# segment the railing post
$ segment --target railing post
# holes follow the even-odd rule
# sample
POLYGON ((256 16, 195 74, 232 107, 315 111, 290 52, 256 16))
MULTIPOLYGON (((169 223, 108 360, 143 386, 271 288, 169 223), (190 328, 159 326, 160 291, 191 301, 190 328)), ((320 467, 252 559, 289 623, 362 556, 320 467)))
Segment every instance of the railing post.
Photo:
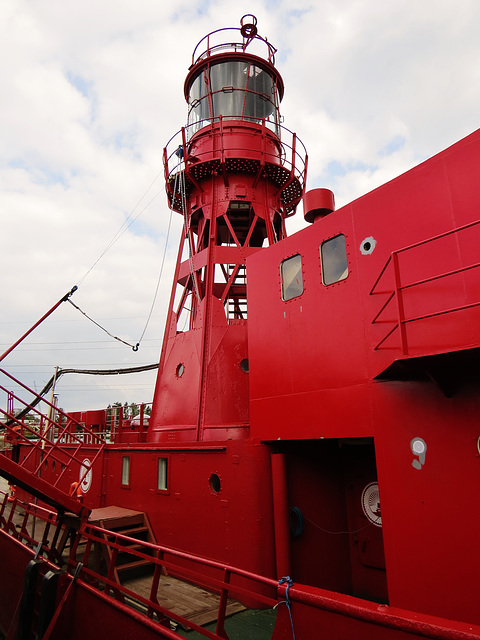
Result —
POLYGON ((277 576, 283 576, 291 575, 290 562, 290 542, 289 519, 287 487, 287 476, 285 456, 281 453, 272 453, 271 458, 271 465, 273 496, 274 526, 275 540, 276 564, 277 576))
MULTIPOLYGON (((220 599, 219 606, 216 629, 216 634, 219 636, 228 640, 228 636, 226 633, 224 626, 226 611, 227 604, 228 600, 228 588, 224 587, 222 590, 220 599)), ((224 584, 228 585, 230 581, 230 571, 225 568, 224 571, 224 584)))
POLYGON ((7 399, 7 412, 10 416, 14 414, 14 397, 12 392, 8 392, 7 399))
POLYGON ((392 261, 394 272, 394 282, 396 297, 396 301, 398 322, 398 326, 400 334, 401 346, 402 353, 404 356, 408 355, 408 348, 405 324, 404 321, 404 308, 401 287, 400 274, 398 256, 397 252, 392 252, 392 261))

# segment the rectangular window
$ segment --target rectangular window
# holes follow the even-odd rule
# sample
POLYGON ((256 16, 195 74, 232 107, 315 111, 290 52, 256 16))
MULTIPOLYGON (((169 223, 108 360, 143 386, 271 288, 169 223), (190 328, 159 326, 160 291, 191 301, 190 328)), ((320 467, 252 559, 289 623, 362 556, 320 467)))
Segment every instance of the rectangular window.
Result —
POLYGON ((322 269, 322 281, 325 286, 338 282, 347 278, 348 274, 348 266, 346 248, 345 236, 340 234, 322 243, 320 250, 322 269))
POLYGON ((281 274, 282 298, 285 302, 299 296, 303 293, 302 257, 298 254, 283 261, 280 266, 281 274))
POLYGON ((122 468, 121 485, 124 486, 129 486, 130 484, 130 456, 123 456, 122 459, 122 468))
POLYGON ((157 490, 162 491, 168 491, 168 458, 158 458, 158 465, 157 486, 157 490))

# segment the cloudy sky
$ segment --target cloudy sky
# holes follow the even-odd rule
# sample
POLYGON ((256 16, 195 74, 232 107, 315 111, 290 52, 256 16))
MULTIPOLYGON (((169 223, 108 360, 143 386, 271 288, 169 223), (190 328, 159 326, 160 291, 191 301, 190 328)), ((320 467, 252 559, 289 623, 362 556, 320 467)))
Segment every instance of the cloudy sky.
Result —
MULTIPOLYGON (((473 0, 297 0, 294 10, 289 0, 245 2, 241 11, 229 0, 178 0, 172 4, 157 0, 2 0, 0 7, 0 219, 1 225, 0 276, 1 287, 0 350, 4 351, 74 285, 80 285, 72 300, 111 333, 134 344, 141 338, 152 304, 164 253, 170 213, 166 203, 162 175, 162 148, 186 121, 183 83, 196 43, 211 30, 238 25, 243 12, 257 15, 259 32, 278 48, 276 62, 286 86, 282 110, 287 128, 296 131, 309 151, 308 188, 325 187, 333 189, 339 207, 430 157, 480 126, 480 67, 478 38, 480 2, 473 0)), ((39 391, 56 367, 99 368, 138 366, 158 361, 181 219, 174 215, 158 297, 138 352, 113 340, 66 302, 0 365, 39 391)), ((65 375, 58 384, 59 403, 64 409, 97 408, 115 401, 151 401, 155 374, 98 378, 65 375)), ((301 227, 301 212, 291 230, 301 227)))

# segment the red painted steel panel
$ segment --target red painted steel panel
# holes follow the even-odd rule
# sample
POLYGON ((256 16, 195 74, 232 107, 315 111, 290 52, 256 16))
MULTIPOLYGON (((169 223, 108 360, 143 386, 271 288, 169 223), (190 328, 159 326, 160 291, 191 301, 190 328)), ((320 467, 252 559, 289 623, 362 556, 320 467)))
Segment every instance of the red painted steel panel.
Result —
MULTIPOLYGON (((478 357, 472 349, 480 346, 479 322, 480 284, 480 225, 466 226, 478 219, 476 174, 480 161, 480 131, 390 183, 325 218, 281 243, 249 258, 249 330, 252 436, 271 441, 297 439, 374 437, 383 524, 377 547, 383 544, 390 605, 479 624, 476 577, 480 568, 475 550, 480 529, 480 520, 475 509, 478 468, 478 357), (347 279, 325 288, 322 282, 319 248, 324 241, 340 233, 345 235, 350 270, 347 279), (297 253, 302 256, 304 293, 285 303, 280 291, 280 262, 297 253), (376 375, 390 368, 387 376, 398 380, 375 380, 376 375), (425 460, 411 448, 427 446, 425 460), (365 239, 373 246, 373 251, 365 251, 365 239)), ((297 491, 328 486, 324 479, 304 482, 297 491)), ((299 558, 292 566, 307 567, 299 558)), ((309 459, 305 452, 297 469, 309 459)))
POLYGON ((376 416, 385 424, 376 437, 377 460, 382 499, 382 512, 387 570, 391 604, 444 617, 480 623, 476 576, 480 570, 480 558, 475 552, 480 532, 480 519, 474 505, 477 499, 476 478, 479 472, 478 438, 480 433, 478 425, 478 375, 476 382, 453 398, 445 398, 433 383, 384 382, 376 386, 376 416), (412 452, 411 442, 419 437, 427 444, 424 462, 416 467, 411 463, 421 460, 412 452))
MULTIPOLYGON (((394 299, 376 324, 371 324, 394 288, 393 272, 387 268, 373 295, 369 295, 392 251, 399 250, 472 221, 472 206, 452 209, 452 202, 465 202, 466 195, 458 192, 458 180, 451 185, 447 168, 454 165, 453 177, 461 174, 470 191, 470 200, 476 200, 476 168, 480 160, 480 133, 476 134, 393 181, 334 213, 279 244, 249 258, 249 331, 252 432, 256 437, 271 438, 275 429, 280 429, 286 412, 285 397, 315 391, 332 397, 331 419, 346 410, 335 398, 338 389, 348 389, 365 383, 403 355, 398 328, 377 351, 376 346, 399 319, 394 299), (327 287, 322 284, 319 251, 320 243, 340 233, 346 237, 349 272, 347 279, 327 287), (298 253, 303 257, 304 293, 286 303, 282 300, 280 290, 280 264, 282 260, 298 253), (371 253, 362 255, 361 246, 365 238, 374 238, 376 245, 371 253)), ((404 319, 432 313, 440 315, 405 324, 410 355, 432 354, 478 345, 478 307, 448 314, 444 310, 479 301, 480 281, 477 268, 404 291, 404 319)), ((402 285, 455 269, 478 258, 478 226, 429 243, 400 254, 399 263, 402 285)), ((349 414, 365 417, 368 405, 368 391, 352 395, 349 414)), ((306 395, 299 412, 316 415, 317 397, 306 395)), ((305 437, 313 437, 309 421, 298 420, 300 425, 305 424, 305 437)), ((295 435, 302 438, 302 425, 295 435)))

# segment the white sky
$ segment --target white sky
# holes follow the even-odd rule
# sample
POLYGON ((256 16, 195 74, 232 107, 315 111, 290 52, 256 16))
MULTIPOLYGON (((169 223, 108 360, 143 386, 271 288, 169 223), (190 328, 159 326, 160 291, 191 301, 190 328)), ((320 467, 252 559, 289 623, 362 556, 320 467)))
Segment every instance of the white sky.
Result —
MULTIPOLYGON (((0 322, 0 354, 5 350, 75 284, 82 283, 72 300, 112 333, 135 344, 141 335, 152 303, 162 257, 169 217, 163 183, 162 148, 187 120, 182 87, 195 44, 212 29, 237 26, 244 12, 257 15, 259 31, 278 49, 276 63, 286 85, 282 109, 286 126, 297 133, 309 151, 308 188, 325 187, 334 190, 338 207, 367 192, 455 142, 479 127, 480 83, 479 37, 480 3, 476 0, 297 0, 295 10, 289 0, 255 0, 238 9, 230 0, 179 0, 169 4, 156 0, 2 0, 0 7, 0 279, 2 295, 0 322), (144 211, 93 269, 89 270, 131 213, 135 216, 144 211)), ((40 390, 57 367, 105 368, 146 364, 158 361, 181 221, 175 214, 159 296, 150 325, 138 353, 109 338, 66 302, 0 366, 40 390)), ((151 401, 155 373, 134 377, 97 378, 64 376, 58 384, 59 403, 64 409, 99 408, 115 401, 151 401)), ((300 210, 293 228, 302 226, 300 210)))

